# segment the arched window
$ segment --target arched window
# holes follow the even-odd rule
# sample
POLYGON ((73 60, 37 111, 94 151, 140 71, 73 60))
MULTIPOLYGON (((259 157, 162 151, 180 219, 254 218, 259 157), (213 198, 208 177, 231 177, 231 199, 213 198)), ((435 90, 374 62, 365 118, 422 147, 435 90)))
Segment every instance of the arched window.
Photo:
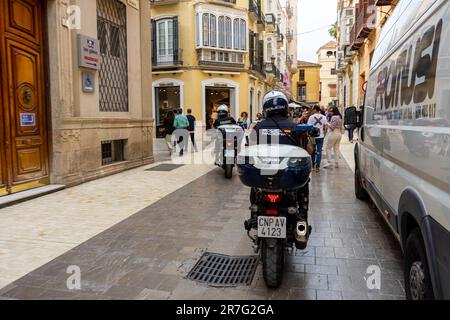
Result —
POLYGON ((212 47, 216 47, 217 45, 217 41, 216 22, 216 16, 211 14, 210 17, 210 46, 212 47))
POLYGON ((218 19, 218 37, 219 39, 218 44, 220 48, 224 48, 225 46, 225 29, 224 16, 220 16, 218 19))
POLYGON ((226 48, 228 49, 232 49, 232 22, 230 17, 226 17, 226 48))
POLYGON ((241 50, 246 50, 247 38, 247 36, 246 21, 242 19, 240 21, 241 26, 240 31, 241 47, 241 50))
POLYGON ((233 31, 234 45, 234 49, 239 50, 241 49, 240 32, 239 30, 240 26, 240 21, 237 17, 235 20, 234 18, 233 31))
POLYGON ((209 46, 209 15, 208 13, 204 13, 203 16, 203 46, 209 46))

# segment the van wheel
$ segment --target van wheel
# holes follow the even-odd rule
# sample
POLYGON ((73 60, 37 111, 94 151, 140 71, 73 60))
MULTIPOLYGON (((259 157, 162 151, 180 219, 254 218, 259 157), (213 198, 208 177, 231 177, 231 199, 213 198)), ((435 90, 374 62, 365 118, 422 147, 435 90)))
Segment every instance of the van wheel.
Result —
POLYGON ((434 299, 434 295, 431 281, 423 238, 419 229, 415 227, 410 234, 406 242, 405 253, 405 280, 406 298, 409 300, 430 300, 434 299))
POLYGON ((360 168, 356 168, 355 173, 355 194, 357 199, 364 201, 368 199, 368 194, 366 190, 364 188, 361 181, 361 175, 359 169, 360 168))

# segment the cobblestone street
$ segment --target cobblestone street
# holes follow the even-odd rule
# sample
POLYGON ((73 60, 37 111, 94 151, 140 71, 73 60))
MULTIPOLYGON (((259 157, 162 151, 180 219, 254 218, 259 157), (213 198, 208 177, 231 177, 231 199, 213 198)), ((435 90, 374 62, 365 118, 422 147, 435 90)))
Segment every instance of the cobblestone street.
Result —
MULTIPOLYGON (((150 204, 141 210, 135 205, 135 214, 127 213, 107 223, 108 215, 113 211, 108 204, 100 215, 85 215, 82 227, 103 219, 104 231, 96 235, 79 237, 79 245, 75 245, 74 229, 66 228, 59 241, 64 242, 64 237, 74 240, 57 251, 33 270, 28 270, 26 275, 5 286, 0 292, 1 299, 204 299, 313 299, 404 299, 403 264, 399 245, 378 213, 369 204, 355 200, 353 186, 353 173, 347 163, 338 169, 325 170, 312 176, 310 219, 313 229, 307 250, 291 252, 288 258, 283 285, 278 291, 266 289, 259 266, 251 286, 219 289, 196 283, 185 278, 204 251, 230 255, 254 255, 251 243, 244 231, 243 222, 249 215, 249 189, 243 186, 236 175, 229 181, 224 179, 222 170, 202 165, 187 165, 165 172, 158 172, 157 178, 170 184, 176 183, 173 177, 191 175, 184 186, 170 190, 160 200, 145 199, 150 204), (381 290, 369 290, 365 279, 367 268, 375 264, 381 268, 381 290), (67 268, 73 264, 81 268, 81 290, 71 290, 67 289, 67 268)), ((15 264, 7 258, 24 261, 29 251, 13 252, 13 248, 5 255, 5 246, 0 252, 0 270, 10 270, 15 264)), ((56 199, 54 194, 6 209, 12 214, 25 205, 31 206, 41 201, 56 199)), ((145 168, 140 168, 120 175, 136 177, 143 173, 145 168)), ((152 194, 151 181, 145 181, 144 193, 152 194)), ((124 196, 117 207, 123 207, 130 201, 124 196)), ((110 184, 118 177, 110 177, 110 184)), ((62 206, 61 215, 66 210, 62 206)), ((67 211, 75 209, 68 206, 67 211)))

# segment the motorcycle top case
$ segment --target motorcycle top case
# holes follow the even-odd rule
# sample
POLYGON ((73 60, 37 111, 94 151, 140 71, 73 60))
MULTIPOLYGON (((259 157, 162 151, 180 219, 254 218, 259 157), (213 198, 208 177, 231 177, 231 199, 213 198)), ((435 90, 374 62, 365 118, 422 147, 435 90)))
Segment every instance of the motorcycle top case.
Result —
POLYGON ((287 145, 274 145, 262 144, 248 147, 240 152, 238 158, 238 169, 239 177, 243 184, 249 187, 265 189, 279 189, 292 190, 300 188, 307 184, 310 177, 312 165, 311 157, 307 151, 299 147, 287 145))

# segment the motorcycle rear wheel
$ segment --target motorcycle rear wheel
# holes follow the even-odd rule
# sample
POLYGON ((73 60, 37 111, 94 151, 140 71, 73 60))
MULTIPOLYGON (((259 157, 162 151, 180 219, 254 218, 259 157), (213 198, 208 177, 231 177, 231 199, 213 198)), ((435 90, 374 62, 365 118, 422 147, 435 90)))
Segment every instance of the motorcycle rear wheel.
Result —
POLYGON ((278 288, 282 284, 284 264, 285 262, 285 248, 284 239, 262 239, 262 250, 261 254, 263 265, 263 277, 267 287, 272 288, 278 288))

